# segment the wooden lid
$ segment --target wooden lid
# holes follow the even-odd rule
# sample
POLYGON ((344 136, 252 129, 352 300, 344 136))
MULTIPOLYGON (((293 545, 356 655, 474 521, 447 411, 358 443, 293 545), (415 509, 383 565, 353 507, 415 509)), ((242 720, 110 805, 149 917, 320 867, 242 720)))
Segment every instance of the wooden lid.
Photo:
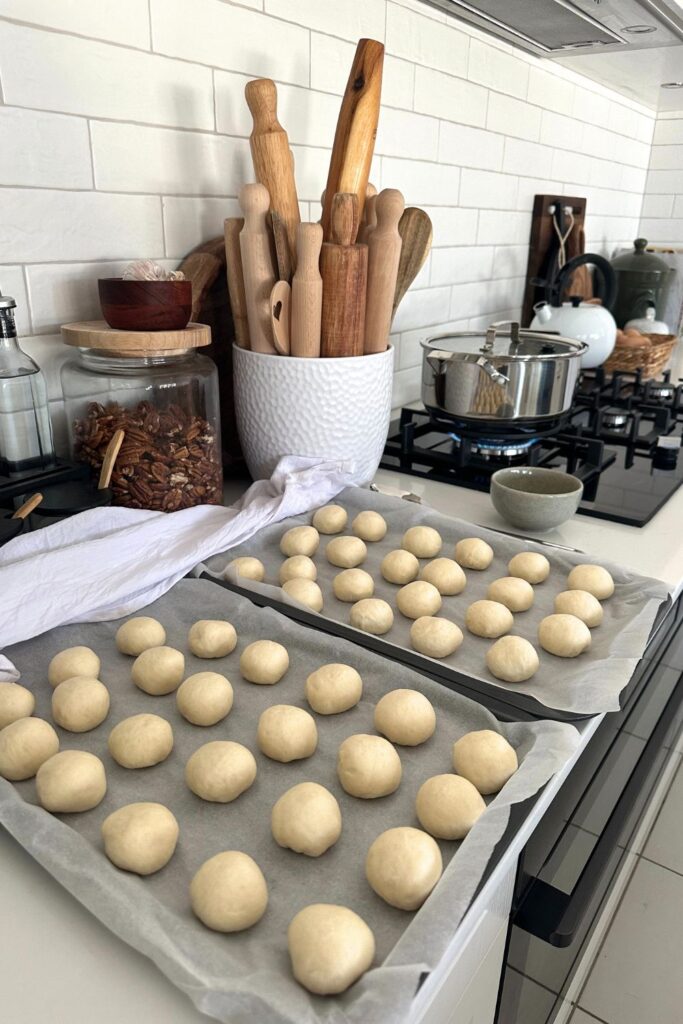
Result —
POLYGON ((61 329, 64 342, 69 345, 91 349, 107 350, 121 354, 145 354, 165 351, 184 350, 205 346, 211 344, 211 331, 208 325, 190 322, 183 330, 141 331, 126 331, 111 328, 103 319, 99 321, 79 322, 63 325, 61 329))

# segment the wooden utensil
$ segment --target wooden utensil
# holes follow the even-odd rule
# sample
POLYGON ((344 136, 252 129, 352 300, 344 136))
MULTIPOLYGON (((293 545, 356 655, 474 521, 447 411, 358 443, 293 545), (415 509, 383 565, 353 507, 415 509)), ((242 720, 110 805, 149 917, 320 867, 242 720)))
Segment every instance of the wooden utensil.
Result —
POLYGON ((125 435, 124 429, 117 429, 112 436, 106 449, 101 468, 98 484, 98 490, 105 490, 109 487, 115 463, 122 445, 125 435))
POLYGON ((323 283, 319 267, 323 233, 320 223, 301 223, 298 228, 297 239, 298 264, 292 282, 291 333, 291 355, 301 357, 316 357, 320 355, 321 345, 321 326, 323 283))
POLYGON ((368 251, 367 246, 352 243, 353 226, 357 219, 354 207, 358 197, 353 193, 336 195, 332 204, 330 226, 332 241, 323 243, 321 253, 321 275, 323 283, 321 337, 321 355, 328 357, 354 356, 363 354, 368 251))
POLYGON ((240 233, 244 225, 244 218, 227 218, 224 222, 225 252, 226 258, 226 274, 236 341, 238 346, 244 348, 250 348, 246 301, 240 244, 240 233))
POLYGON ((296 266, 296 230, 300 220, 300 215, 293 169, 293 161, 286 132, 279 123, 277 116, 277 92, 274 82, 269 79, 257 79, 247 83, 245 90, 246 101, 253 117, 254 124, 250 139, 250 144, 256 179, 267 188, 270 198, 270 208, 280 216, 286 228, 292 268, 296 266))
POLYGON ((357 240, 362 243, 367 244, 368 240, 377 223, 376 205, 377 195, 371 195, 366 198, 363 221, 362 221, 357 240))
POLYGON ((431 247, 433 230, 430 217, 420 208, 409 207, 404 210, 399 222, 398 229, 402 242, 392 311, 392 319, 405 294, 424 264, 431 247))
POLYGON ((13 519, 26 519, 43 500, 43 495, 40 493, 36 493, 28 499, 15 511, 11 517, 13 519))
POLYGON ((293 270, 291 255, 286 226, 283 220, 276 211, 271 211, 271 219, 276 258, 277 268, 280 280, 291 282, 293 270))
POLYGON ((274 344, 278 354, 285 355, 290 355, 290 325, 291 285, 285 281, 277 281, 273 287, 270 297, 271 320, 274 344))
POLYGON ((366 354, 385 351, 388 343, 392 317, 392 312, 402 241, 398 228, 399 221, 404 210, 404 198, 397 189, 384 189, 376 198, 377 225, 368 235, 368 268, 364 350, 366 354))
POLYGON ((112 505, 114 494, 110 488, 111 476, 125 436, 124 429, 118 429, 112 434, 104 454, 97 487, 89 480, 84 479, 56 483, 45 487, 43 500, 37 511, 39 518, 58 519, 99 507, 112 505))
POLYGON ((355 193, 358 197, 358 216, 362 217, 370 168, 374 149, 380 105, 384 47, 382 43, 369 39, 361 39, 358 44, 343 98, 336 130, 326 187, 322 218, 322 222, 325 241, 331 241, 331 215, 334 196, 339 193, 355 193))
POLYGON ((239 200, 244 216, 244 225, 240 234, 240 242, 249 333, 251 350, 258 352, 274 354, 271 323, 270 296, 276 277, 273 265, 266 219, 269 206, 268 190, 261 184, 246 184, 240 191, 239 200))

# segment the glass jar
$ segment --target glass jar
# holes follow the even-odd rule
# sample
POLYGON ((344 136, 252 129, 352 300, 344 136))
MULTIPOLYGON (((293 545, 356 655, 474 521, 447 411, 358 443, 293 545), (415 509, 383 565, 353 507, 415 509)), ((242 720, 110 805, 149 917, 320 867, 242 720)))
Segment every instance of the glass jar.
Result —
POLYGON ((109 440, 119 427, 126 433, 112 475, 113 504, 169 512, 205 503, 222 504, 222 476, 218 382, 216 364, 193 349, 129 353, 90 348, 76 348, 74 357, 62 365, 61 376, 72 456, 99 472, 109 440))

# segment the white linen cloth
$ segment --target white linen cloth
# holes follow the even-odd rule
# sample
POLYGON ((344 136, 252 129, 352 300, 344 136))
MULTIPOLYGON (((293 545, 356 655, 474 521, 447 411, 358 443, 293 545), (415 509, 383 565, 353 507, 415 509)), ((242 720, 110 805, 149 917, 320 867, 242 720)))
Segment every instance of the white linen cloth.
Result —
MULTIPOLYGON (((255 482, 236 505, 229 507, 205 505, 170 513, 107 507, 94 509, 17 538, 0 549, 0 649, 65 624, 116 619, 150 604, 207 557, 243 542, 265 526, 323 504, 353 482, 353 462, 286 456, 281 459, 270 479, 255 482)), ((0 680, 17 679, 19 674, 11 662, 0 653, 0 680)))

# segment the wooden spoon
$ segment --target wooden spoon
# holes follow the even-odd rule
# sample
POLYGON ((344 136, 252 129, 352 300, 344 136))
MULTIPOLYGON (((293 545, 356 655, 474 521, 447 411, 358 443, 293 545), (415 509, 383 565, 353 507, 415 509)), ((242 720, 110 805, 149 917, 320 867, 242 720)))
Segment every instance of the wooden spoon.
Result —
POLYGON ((290 319, 291 297, 291 285, 286 281, 277 281, 271 292, 270 298, 271 318, 274 344, 278 354, 286 356, 290 354, 290 319))
POLYGON ((123 429, 118 429, 113 434, 107 447, 102 464, 98 484, 98 490, 105 490, 109 488, 110 483, 115 463, 124 439, 125 433, 123 429))
POLYGON ((11 518, 16 519, 26 519, 35 508, 42 502, 44 496, 40 493, 35 493, 14 512, 11 518))
POLYGON ((433 232, 431 220, 427 214, 419 208, 407 207, 400 218, 398 228, 402 241, 392 312, 392 320, 395 315, 398 306, 424 264, 431 247, 433 232))

